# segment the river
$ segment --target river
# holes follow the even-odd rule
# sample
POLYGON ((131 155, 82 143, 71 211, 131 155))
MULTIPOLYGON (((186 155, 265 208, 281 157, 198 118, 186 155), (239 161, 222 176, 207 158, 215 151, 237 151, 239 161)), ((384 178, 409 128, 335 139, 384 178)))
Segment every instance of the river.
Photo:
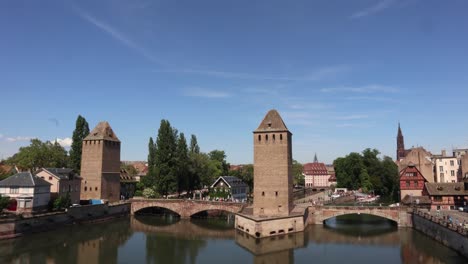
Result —
POLYGON ((33 234, 10 240, 0 241, 0 263, 82 263, 86 264, 103 263, 235 263, 360 263, 467 263, 468 260, 417 231, 406 228, 400 229, 387 220, 369 215, 353 215, 334 218, 327 221, 325 225, 309 226, 305 232, 260 240, 238 233, 226 220, 208 219, 179 220, 172 217, 139 216, 122 218, 103 223, 63 227, 49 232, 33 234))

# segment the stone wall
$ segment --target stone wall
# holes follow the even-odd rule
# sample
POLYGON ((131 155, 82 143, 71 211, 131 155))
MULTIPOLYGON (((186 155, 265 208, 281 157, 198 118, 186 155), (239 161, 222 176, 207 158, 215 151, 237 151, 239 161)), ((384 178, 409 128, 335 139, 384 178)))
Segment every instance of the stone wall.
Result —
POLYGON ((99 205, 92 205, 70 208, 65 212, 57 212, 13 219, 5 219, 0 221, 0 239, 12 238, 23 234, 41 232, 57 228, 66 224, 78 223, 83 222, 96 220, 104 218, 111 218, 122 215, 128 215, 130 211, 130 203, 119 203, 121 204, 109 205, 105 204, 99 205))
POLYGON ((432 218, 431 216, 422 214, 414 213, 413 216, 413 227, 417 230, 423 233, 440 242, 446 246, 456 251, 462 255, 468 258, 468 234, 460 229, 446 227, 443 223, 439 223, 438 220, 432 218))
POLYGON ((301 232, 305 229, 304 220, 304 216, 293 216, 277 218, 257 219, 252 218, 242 215, 236 215, 235 220, 235 228, 239 230, 257 238, 269 237, 271 236, 280 235, 297 232, 301 232))

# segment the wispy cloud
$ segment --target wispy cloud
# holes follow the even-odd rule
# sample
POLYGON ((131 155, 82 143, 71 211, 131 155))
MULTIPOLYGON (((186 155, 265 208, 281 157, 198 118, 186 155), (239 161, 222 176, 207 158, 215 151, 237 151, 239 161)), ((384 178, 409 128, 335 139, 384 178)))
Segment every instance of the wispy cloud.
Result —
MULTIPOLYGON (((70 138, 66 138, 62 139, 61 138, 57 138, 57 143, 59 143, 62 147, 66 148, 70 147, 73 142, 74 141, 70 138)), ((52 142, 54 141, 56 140, 52 140, 52 142)))
POLYGON ((322 88, 320 91, 324 93, 341 93, 345 92, 352 93, 363 93, 361 94, 370 93, 396 93, 399 91, 397 88, 389 86, 379 85, 366 85, 368 86, 354 87, 348 87, 326 88, 322 88))
POLYGON ((153 62, 162 63, 159 59, 154 56, 151 52, 140 45, 120 31, 114 27, 95 17, 91 15, 83 10, 79 8, 75 7, 74 9, 79 16, 81 18, 85 21, 91 24, 110 36, 122 44, 126 46, 132 50, 138 53, 147 59, 153 62))
POLYGON ((391 7, 396 1, 397 0, 380 0, 375 4, 362 10, 358 11, 354 13, 349 17, 352 19, 357 19, 368 16, 374 14, 375 14, 391 7))
POLYGON ((316 69, 309 72, 305 74, 289 75, 282 75, 260 74, 241 72, 220 71, 212 70, 188 69, 172 69, 154 70, 154 72, 172 73, 179 74, 192 74, 203 75, 221 78, 236 79, 266 80, 279 81, 317 81, 325 79, 334 77, 340 74, 351 70, 351 67, 346 65, 338 65, 334 66, 329 66, 316 69))
POLYGON ((219 90, 202 88, 196 87, 192 87, 184 90, 183 93, 184 96, 193 97, 214 98, 227 98, 232 96, 232 94, 228 93, 229 92, 219 90))
POLYGON ((370 117, 367 115, 346 115, 344 116, 339 116, 334 118, 337 120, 353 120, 366 119, 370 117))
POLYGON ((5 139, 9 142, 16 142, 29 141, 33 138, 32 137, 28 137, 18 136, 16 137, 8 137, 5 139))

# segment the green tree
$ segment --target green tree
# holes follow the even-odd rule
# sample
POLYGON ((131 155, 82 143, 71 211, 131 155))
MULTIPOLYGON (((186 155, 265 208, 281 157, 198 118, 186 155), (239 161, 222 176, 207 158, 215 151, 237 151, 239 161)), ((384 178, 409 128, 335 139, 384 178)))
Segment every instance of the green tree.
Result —
POLYGON ((156 188, 159 193, 165 195, 171 192, 176 191, 177 187, 176 168, 175 170, 176 159, 175 155, 177 146, 177 130, 173 129, 170 124, 169 120, 162 120, 160 127, 158 131, 158 136, 156 140, 155 152, 156 176, 156 188))
POLYGON ((305 185, 305 178, 303 174, 303 165, 297 161, 293 159, 292 168, 294 180, 294 185, 298 185, 303 186, 305 185))
POLYGON ((230 165, 226 160, 226 155, 224 151, 220 150, 214 150, 209 153, 210 160, 211 159, 212 161, 216 161, 218 162, 213 162, 213 165, 217 166, 221 172, 220 173, 218 176, 227 175, 229 170, 230 165))
POLYGON ((199 145, 198 145, 196 136, 192 134, 191 136, 190 145, 190 150, 189 148, 190 153, 200 153, 200 150, 199 145))
POLYGON ((59 210, 67 208, 71 206, 72 205, 71 200, 70 194, 68 191, 67 194, 64 196, 60 196, 54 200, 53 205, 53 209, 55 210, 59 210))
POLYGON ((228 174, 230 176, 236 176, 249 186, 250 193, 253 189, 253 176, 254 172, 253 165, 251 164, 247 164, 245 165, 244 165, 240 168, 236 170, 230 170, 228 174))
POLYGON ((40 168, 47 167, 65 167, 68 163, 68 158, 67 153, 64 148, 60 146, 57 142, 53 143, 49 141, 43 142, 38 139, 32 139, 30 145, 26 147, 21 147, 18 152, 12 157, 8 160, 8 163, 16 165, 22 169, 26 169, 31 171, 35 171, 40 168))
POLYGON ((177 186, 177 190, 179 193, 185 190, 189 190, 189 172, 190 172, 189 168, 190 164, 189 153, 186 140, 183 132, 179 134, 177 145, 175 159, 176 157, 176 165, 175 170, 176 168, 177 186))
POLYGON ((122 163, 120 167, 120 168, 125 170, 128 174, 130 176, 136 176, 138 173, 137 169, 132 165, 130 164, 124 164, 122 163))
POLYGON ((73 132, 72 139, 73 141, 70 150, 70 162, 69 166, 79 174, 81 168, 82 146, 82 142, 85 137, 89 135, 90 131, 89 126, 85 118, 79 115, 76 121, 75 129, 73 132))
POLYGON ((0 195, 0 213, 7 207, 8 207, 10 201, 9 197, 4 196, 0 195))

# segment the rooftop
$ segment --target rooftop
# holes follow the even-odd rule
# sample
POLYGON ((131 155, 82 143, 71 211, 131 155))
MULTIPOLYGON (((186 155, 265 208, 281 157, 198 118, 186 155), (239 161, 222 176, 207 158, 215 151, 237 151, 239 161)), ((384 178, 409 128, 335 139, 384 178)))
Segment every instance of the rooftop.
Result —
POLYGON ((289 132, 289 131, 277 110, 272 109, 268 112, 259 126, 254 132, 289 132))
POLYGON ((458 195, 468 195, 468 189, 467 191, 464 187, 464 183, 463 182, 459 182, 457 183, 425 183, 425 186, 427 191, 431 196, 435 195, 439 196, 458 195))
POLYGON ((48 186, 52 185, 48 182, 34 175, 29 172, 22 172, 11 176, 1 181, 0 182, 0 187, 27 187, 44 186, 48 186))
POLYGON ((84 140, 106 140, 110 141, 121 142, 120 141, 112 129, 107 121, 103 121, 98 123, 98 124, 90 133, 84 140))

